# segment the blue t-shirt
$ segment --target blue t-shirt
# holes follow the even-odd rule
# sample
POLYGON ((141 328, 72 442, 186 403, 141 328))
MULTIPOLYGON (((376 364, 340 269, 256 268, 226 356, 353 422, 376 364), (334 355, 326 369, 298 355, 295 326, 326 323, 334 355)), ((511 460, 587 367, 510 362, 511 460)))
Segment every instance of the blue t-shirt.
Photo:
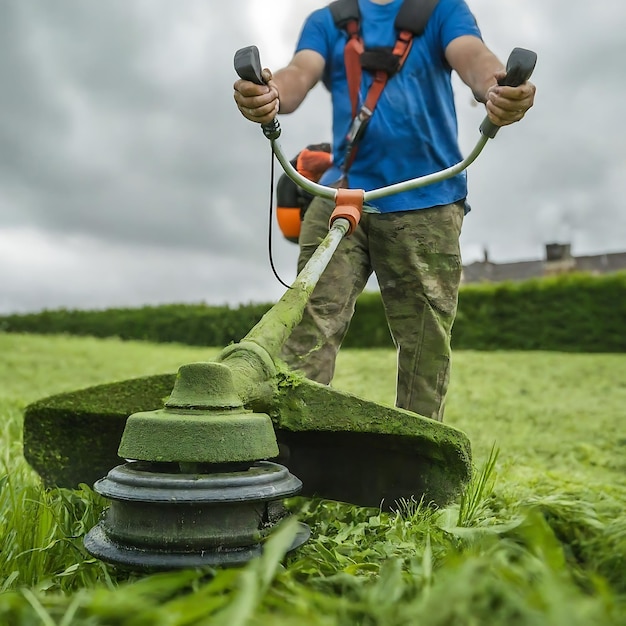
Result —
MULTIPOLYGON (((401 70, 388 81, 359 145, 356 157, 349 171, 348 182, 350 187, 371 190, 434 172, 455 164, 462 159, 458 143, 458 130, 451 79, 451 71, 444 54, 447 45, 455 38, 465 35, 482 36, 475 19, 464 0, 439 0, 422 35, 414 38, 411 50, 401 70)), ((323 82, 331 93, 333 113, 333 166, 325 173, 320 182, 328 185, 339 180, 346 147, 346 137, 352 121, 351 107, 343 58, 347 34, 335 27, 329 7, 313 11, 304 24, 295 50, 311 49, 322 55, 326 62, 323 82)), ((452 178, 424 187, 378 199, 370 203, 382 212, 410 210, 442 205, 464 199, 467 194, 466 174, 462 173, 452 178)), ((396 40, 395 19, 403 0, 395 0, 385 5, 379 5, 367 0, 359 0, 362 36, 366 47, 393 46, 396 40)), ((360 96, 362 104, 372 80, 371 73, 364 71, 360 96)))

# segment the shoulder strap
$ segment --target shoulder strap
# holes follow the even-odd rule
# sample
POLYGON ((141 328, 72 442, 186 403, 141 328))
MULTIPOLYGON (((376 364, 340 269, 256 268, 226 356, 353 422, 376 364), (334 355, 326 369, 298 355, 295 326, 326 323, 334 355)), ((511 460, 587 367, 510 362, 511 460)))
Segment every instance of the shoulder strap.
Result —
POLYGON ((361 57, 364 51, 364 47, 360 34, 360 14, 358 0, 334 0, 329 6, 336 27, 347 32, 348 38, 344 50, 344 63, 346 70, 349 96, 352 104, 352 116, 355 117, 357 110, 357 104, 361 81, 361 57))
MULTIPOLYGON (((424 31, 427 23, 434 9, 439 0, 405 0, 399 10, 395 23, 396 28, 400 31, 405 30, 409 31, 419 37, 424 31)), ((345 29, 349 22, 355 20, 360 21, 360 14, 358 0, 335 0, 328 5, 335 24, 339 29, 345 29)))
POLYGON ((359 4, 358 0, 336 0, 328 5, 336 27, 347 32, 348 38, 343 52, 343 56, 348 84, 348 91, 352 105, 352 118, 356 115, 359 96, 359 90, 361 86, 361 56, 364 52, 363 43, 361 37, 359 4))
POLYGON ((365 49, 361 36, 360 21, 361 17, 358 0, 335 0, 328 5, 336 27, 346 32, 348 36, 344 51, 344 59, 353 118, 356 114, 356 105, 360 89, 362 68, 374 72, 381 70, 390 77, 399 70, 410 50, 413 37, 422 35, 438 0, 404 0, 396 16, 395 25, 398 35, 394 49, 365 49))
POLYGON ((439 0, 405 0, 401 6, 395 21, 396 28, 400 31, 406 30, 412 33, 416 36, 422 35, 426 27, 428 21, 439 0))
POLYGON ((345 29, 347 24, 352 20, 360 20, 360 13, 358 4, 358 0, 335 0, 329 4, 329 8, 333 17, 334 22, 337 27, 341 29, 345 29))
POLYGON ((347 137, 347 147, 343 167, 344 178, 356 155, 356 148, 372 115, 377 102, 389 78, 401 68, 410 51, 413 37, 422 35, 438 0, 404 0, 399 10, 394 24, 397 31, 397 39, 394 48, 385 52, 373 51, 373 56, 365 49, 360 33, 360 14, 358 0, 335 0, 328 5, 336 27, 346 31, 348 38, 344 50, 344 58, 350 99, 352 106, 353 121, 347 137), (362 71, 363 67, 374 71, 374 79, 361 110, 357 112, 362 71), (367 67, 367 59, 371 57, 374 62, 372 67, 367 67))

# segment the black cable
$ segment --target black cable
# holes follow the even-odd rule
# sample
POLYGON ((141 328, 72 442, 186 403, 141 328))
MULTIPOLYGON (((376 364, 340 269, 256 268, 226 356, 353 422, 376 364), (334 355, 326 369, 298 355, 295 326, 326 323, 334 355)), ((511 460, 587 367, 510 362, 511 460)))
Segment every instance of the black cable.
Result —
POLYGON ((268 237, 268 253, 270 265, 276 279, 284 286, 289 289, 293 288, 284 282, 278 274, 274 264, 272 248, 273 216, 274 189, 275 167, 275 157, 272 149, 271 152, 270 186, 269 214, 268 237))

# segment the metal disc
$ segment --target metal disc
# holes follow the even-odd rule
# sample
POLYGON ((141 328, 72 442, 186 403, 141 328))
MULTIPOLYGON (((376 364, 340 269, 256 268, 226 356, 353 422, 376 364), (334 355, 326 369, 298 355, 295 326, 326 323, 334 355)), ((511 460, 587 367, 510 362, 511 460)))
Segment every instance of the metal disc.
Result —
MULTIPOLYGON (((111 500, 103 520, 85 536, 84 545, 91 554, 102 560, 127 569, 152 570, 207 566, 231 566, 240 565, 261 554, 263 542, 277 523, 289 515, 281 499, 297 494, 303 484, 283 466, 262 460, 246 468, 202 474, 176 473, 171 465, 131 462, 115 468, 94 486, 96 491, 111 500), (152 471, 165 468, 166 472, 152 471)), ((291 550, 304 543, 310 535, 309 527, 302 523, 291 550)))

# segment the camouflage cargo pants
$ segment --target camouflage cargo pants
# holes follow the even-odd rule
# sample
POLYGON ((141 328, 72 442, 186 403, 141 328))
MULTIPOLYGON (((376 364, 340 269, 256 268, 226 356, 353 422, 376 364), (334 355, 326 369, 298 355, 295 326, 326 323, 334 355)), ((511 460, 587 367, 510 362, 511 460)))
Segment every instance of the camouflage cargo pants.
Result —
MULTIPOLYGON (((376 274, 389 327, 397 352, 397 373, 396 406, 442 421, 450 370, 450 333, 456 313, 458 290, 462 269, 459 242, 464 213, 463 202, 428 209, 382 214, 365 214, 354 233, 342 241, 315 288, 305 310, 303 318, 286 343, 281 356, 292 369, 301 370, 308 378, 329 385, 334 374, 336 356, 354 313, 356 299, 363 290, 372 272, 376 274)), ((309 207, 301 228, 298 272, 302 269, 328 231, 328 221, 333 209, 331 201, 315 198, 309 207)))

